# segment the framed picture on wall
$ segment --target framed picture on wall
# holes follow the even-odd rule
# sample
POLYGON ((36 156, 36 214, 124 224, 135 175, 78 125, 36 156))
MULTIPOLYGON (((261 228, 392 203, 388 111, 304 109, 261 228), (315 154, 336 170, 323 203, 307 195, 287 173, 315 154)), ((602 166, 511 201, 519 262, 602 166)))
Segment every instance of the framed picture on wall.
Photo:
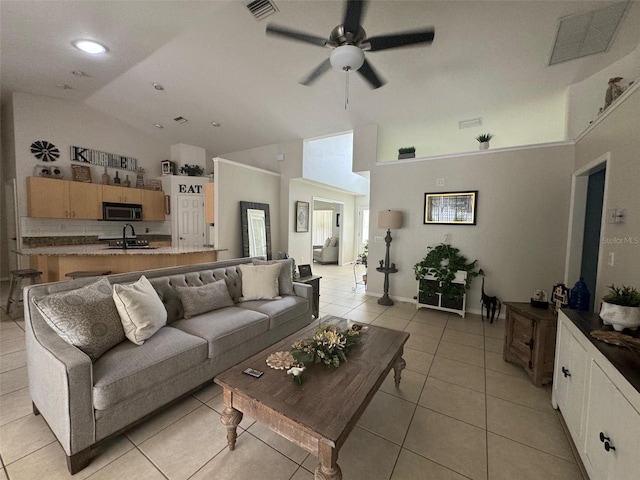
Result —
POLYGON ((477 202, 478 191, 468 191, 466 192, 430 193, 425 193, 424 206, 424 224, 472 225, 476 225, 477 202))
POLYGON ((298 201, 296 204, 296 232, 309 232, 309 202, 298 201))

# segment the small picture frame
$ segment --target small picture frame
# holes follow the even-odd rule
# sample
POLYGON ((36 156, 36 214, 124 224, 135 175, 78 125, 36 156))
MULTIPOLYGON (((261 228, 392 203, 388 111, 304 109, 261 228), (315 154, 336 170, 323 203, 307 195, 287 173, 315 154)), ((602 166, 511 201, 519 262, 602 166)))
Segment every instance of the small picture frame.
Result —
POLYGON ((175 173, 175 163, 169 160, 163 160, 161 163, 161 171, 162 175, 174 175, 175 173))
POLYGON ((296 225, 295 232, 309 232, 309 202, 297 201, 296 204, 296 225))
POLYGON ((308 277, 312 276, 311 264, 306 264, 304 265, 299 265, 299 273, 301 278, 308 277))
POLYGON ((71 165, 72 173, 72 177, 73 181, 77 181, 87 183, 92 183, 91 173, 91 169, 89 166, 81 165, 71 165))
POLYGON ((561 283, 553 286, 552 295, 552 302, 556 311, 557 311, 561 308, 567 307, 569 303, 569 291, 568 287, 561 283))

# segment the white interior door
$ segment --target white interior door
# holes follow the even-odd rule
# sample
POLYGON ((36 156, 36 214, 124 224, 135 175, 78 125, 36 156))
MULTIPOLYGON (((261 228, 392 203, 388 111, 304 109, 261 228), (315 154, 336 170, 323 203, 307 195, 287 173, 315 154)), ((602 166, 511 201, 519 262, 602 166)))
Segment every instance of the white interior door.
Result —
POLYGON ((204 245, 204 229, 205 225, 204 212, 204 204, 203 200, 200 196, 188 195, 178 195, 178 247, 200 247, 204 245))

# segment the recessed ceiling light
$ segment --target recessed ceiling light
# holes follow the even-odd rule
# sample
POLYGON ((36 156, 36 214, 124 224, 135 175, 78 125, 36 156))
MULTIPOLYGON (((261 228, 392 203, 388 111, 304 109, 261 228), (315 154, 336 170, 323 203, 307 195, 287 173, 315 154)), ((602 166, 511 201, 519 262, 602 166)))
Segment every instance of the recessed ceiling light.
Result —
POLYGON ((159 91, 163 91, 164 89, 164 88, 161 84, 157 83, 153 83, 153 87, 157 90, 159 91))
POLYGON ((73 42, 73 45, 77 48, 87 53, 94 54, 101 54, 107 51, 106 47, 96 42, 89 40, 78 40, 73 42))
POLYGON ((213 121, 211 121, 211 125, 214 127, 220 127, 221 125, 220 123, 213 121))
POLYGON ((158 123, 155 123, 154 126, 159 129, 162 129, 163 127, 164 126, 158 123))

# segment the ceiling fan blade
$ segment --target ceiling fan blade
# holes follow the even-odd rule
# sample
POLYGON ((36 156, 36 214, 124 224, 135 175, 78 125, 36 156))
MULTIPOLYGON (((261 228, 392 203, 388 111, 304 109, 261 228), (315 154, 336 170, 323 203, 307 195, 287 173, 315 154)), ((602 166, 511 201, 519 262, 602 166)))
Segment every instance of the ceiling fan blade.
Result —
POLYGON ((308 85, 315 81, 319 77, 324 73, 331 68, 330 58, 327 58, 317 67, 304 78, 298 82, 303 85, 308 85))
POLYGON ((343 24, 346 32, 356 33, 359 29, 361 20, 363 16, 367 1, 365 0, 347 0, 346 3, 345 14, 343 24))
POLYGON ((372 67, 369 62, 365 59, 364 63, 358 71, 365 79, 370 85, 374 90, 382 86, 386 83, 377 73, 372 67))
POLYGON ((266 34, 268 35, 279 36, 323 47, 327 46, 327 40, 324 38, 284 27, 272 24, 268 24, 266 28, 266 34))
POLYGON ((367 38, 363 43, 364 47, 367 43, 371 46, 364 50, 377 51, 414 45, 424 43, 432 43, 434 38, 435 32, 434 28, 426 28, 428 29, 378 36, 367 38))

